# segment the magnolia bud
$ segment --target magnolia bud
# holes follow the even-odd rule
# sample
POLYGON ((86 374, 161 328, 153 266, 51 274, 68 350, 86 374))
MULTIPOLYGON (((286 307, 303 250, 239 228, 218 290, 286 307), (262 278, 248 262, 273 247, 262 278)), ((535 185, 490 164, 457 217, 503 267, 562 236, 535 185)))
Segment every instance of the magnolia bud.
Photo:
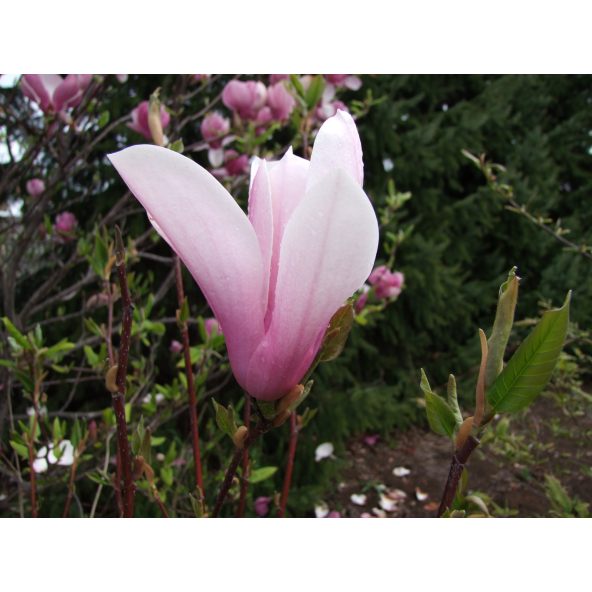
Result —
POLYGON ((118 365, 112 365, 107 372, 105 378, 105 382, 107 390, 112 393, 117 393, 119 389, 116 382, 118 369, 118 365))
POLYGON ((41 195, 45 190, 45 184, 43 180, 36 178, 28 180, 26 184, 26 189, 29 194, 33 197, 37 197, 41 195))
POLYGON ((291 389, 288 394, 278 401, 276 408, 276 416, 281 414, 285 411, 289 409, 292 405, 298 401, 302 395, 304 391, 304 387, 302 384, 298 384, 291 389))
POLYGON ((158 96, 159 92, 159 88, 150 96, 148 116, 148 124, 151 134, 153 142, 160 147, 165 145, 162 120, 161 119, 161 104, 158 96))
POLYGON ((242 449, 244 447, 244 443, 248 435, 248 430, 246 426, 240 426, 236 431, 233 436, 233 441, 235 445, 238 449, 242 449))
POLYGON ((456 450, 460 450, 471 432, 473 425, 474 416, 471 416, 464 420, 464 421, 461 425, 456 436, 455 447, 456 445, 456 450))

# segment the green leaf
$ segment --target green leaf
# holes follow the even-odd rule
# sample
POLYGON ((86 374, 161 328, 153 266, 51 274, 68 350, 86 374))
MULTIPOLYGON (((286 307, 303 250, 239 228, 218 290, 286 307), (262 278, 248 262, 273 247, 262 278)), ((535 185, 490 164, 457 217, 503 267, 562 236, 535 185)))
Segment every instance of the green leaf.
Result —
POLYGON ((435 433, 452 438, 456 428, 456 421, 455 416, 448 404, 443 398, 432 392, 426 374, 422 368, 420 386, 425 396, 427 417, 430 427, 435 433))
POLYGON ((520 278, 516 274, 516 266, 510 270, 507 280, 500 287, 497 306, 496 315, 491 335, 488 340, 488 353, 485 382, 486 387, 489 387, 503 370, 503 359, 512 328, 518 295, 518 290, 520 278))
POLYGON ((456 381, 454 375, 450 373, 447 385, 447 400, 448 404, 452 411, 454 415, 457 426, 459 426, 463 423, 463 419, 461 411, 458 403, 457 394, 457 390, 456 381))
POLYGON ((10 444, 11 446, 20 457, 24 458, 28 458, 28 450, 26 446, 11 439, 10 444))
POLYGON ((307 106, 309 110, 314 108, 320 100, 323 94, 325 86, 325 82, 322 76, 318 75, 313 78, 308 87, 305 94, 305 101, 307 106))
POLYGON ((52 359, 62 357, 63 354, 69 351, 75 347, 74 343, 70 342, 65 338, 59 341, 59 342, 47 349, 45 353, 45 357, 52 359))
POLYGON ((216 422, 220 430, 226 434, 231 438, 233 438, 236 431, 237 427, 234 415, 234 411, 231 405, 229 405, 228 409, 223 406, 212 399, 215 410, 216 418, 216 422))
POLYGON ((169 145, 169 149, 178 153, 183 153, 184 149, 184 145, 182 139, 178 139, 169 145))
POLYGON ((102 128, 108 124, 110 119, 110 113, 108 110, 104 110, 100 115, 97 123, 100 129, 101 128, 102 128))
POLYGON ((278 468, 273 466, 267 466, 265 467, 261 467, 257 469, 253 470, 249 476, 249 482, 252 484, 260 482, 265 480, 273 476, 277 472, 278 468))
POLYGON ((325 333, 319 356, 319 361, 324 362, 331 361, 337 358, 343 350, 351 329, 354 318, 354 311, 350 301, 337 310, 331 319, 328 327, 325 333))
POLYGON ((21 348, 26 349, 30 349, 30 344, 26 337, 22 334, 8 318, 9 317, 3 317, 3 321, 6 328, 9 334, 16 342, 21 348))
POLYGON ((93 368, 99 365, 100 359, 99 361, 99 356, 94 352, 90 346, 86 345, 83 348, 88 364, 93 368))
POLYGON ((529 336, 525 339, 491 387, 487 393, 487 399, 494 412, 515 412, 529 406, 546 385, 557 362, 565 340, 569 321, 569 310, 571 295, 570 290, 562 307, 545 312, 541 320, 529 336))

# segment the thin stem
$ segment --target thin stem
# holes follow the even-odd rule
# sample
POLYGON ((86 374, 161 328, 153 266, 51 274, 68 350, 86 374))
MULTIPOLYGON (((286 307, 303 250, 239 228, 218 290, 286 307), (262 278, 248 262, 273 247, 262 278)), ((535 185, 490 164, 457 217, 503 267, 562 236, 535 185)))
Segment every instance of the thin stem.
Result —
POLYGON ((230 463, 228 467, 223 481, 218 494, 214 509, 212 513, 212 517, 218 517, 223 504, 232 484, 235 475, 244 453, 255 440, 269 429, 268 425, 257 424, 253 429, 249 431, 242 448, 236 448, 230 463))
MULTIPOLYGON (((240 518, 244 517, 247 496, 249 469, 249 455, 248 450, 246 447, 243 451, 242 466, 242 477, 240 487, 240 493, 239 504, 237 512, 237 517, 240 518)), ((244 425, 249 428, 251 413, 251 401, 249 396, 247 395, 245 400, 244 415, 244 425)))
POLYGON ((479 440, 469 435, 460 449, 456 451, 452 459, 450 468, 447 480, 438 511, 437 516, 440 517, 451 507, 455 497, 460 479, 462 475, 465 465, 474 449, 480 444, 479 440))
POLYGON ((125 416, 125 402, 126 380, 128 360, 131 338, 132 316, 133 307, 128 288, 125 261, 125 252, 119 228, 116 226, 116 264, 119 280, 123 307, 122 326, 116 380, 117 392, 112 395, 112 403, 116 418, 118 442, 118 467, 121 463, 123 478, 123 517, 132 517, 135 491, 132 474, 131 455, 127 431, 127 426, 125 416))
POLYGON ((296 412, 292 412, 290 416, 290 435, 286 473, 284 479, 281 500, 278 515, 281 518, 285 516, 286 509, 291 483, 299 431, 298 429, 296 412))
MULTIPOLYGON (((191 361, 189 333, 188 326, 186 321, 179 322, 182 339, 188 390, 190 422, 194 464, 195 480, 196 485, 203 493, 203 481, 200 450, 199 439, 199 433, 197 411, 196 394, 191 361)), ((185 298, 182 275, 181 263, 179 258, 175 255, 175 272, 179 311, 183 309, 185 298)))

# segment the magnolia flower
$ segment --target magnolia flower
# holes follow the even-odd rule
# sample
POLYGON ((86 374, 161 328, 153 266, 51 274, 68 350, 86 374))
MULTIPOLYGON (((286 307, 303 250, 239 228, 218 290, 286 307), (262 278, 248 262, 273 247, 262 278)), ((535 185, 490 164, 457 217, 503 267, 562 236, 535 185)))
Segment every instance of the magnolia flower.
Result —
POLYGON ((269 506, 271 501, 271 497, 262 496, 255 499, 254 504, 255 513, 260 517, 266 516, 269 512, 269 506))
POLYGON ((54 227, 55 232, 63 239, 66 240, 73 238, 72 235, 77 225, 77 221, 76 217, 72 212, 64 211, 56 216, 54 227))
POLYGON ((27 74, 21 78, 21 89, 28 98, 37 103, 46 114, 52 112, 57 113, 65 109, 77 106, 81 101, 84 94, 92 79, 92 75, 80 75, 72 74, 63 78, 56 74, 27 74))
POLYGON ((26 184, 26 189, 29 195, 33 197, 37 197, 43 194, 45 190, 45 184, 43 180, 38 178, 28 180, 26 184))
MULTIPOLYGON (((145 138, 152 141, 152 134, 150 129, 148 120, 149 112, 149 101, 143 101, 131 112, 132 122, 127 124, 129 128, 145 137, 145 138)), ((161 106, 160 111, 160 115, 162 127, 166 128, 170 121, 170 116, 164 106, 161 106)))
POLYGON ((364 283, 372 268, 378 245, 378 223, 370 201, 362 189, 363 171, 361 144, 354 121, 348 113, 340 112, 322 126, 316 137, 310 162, 295 156, 290 149, 280 161, 270 162, 256 158, 252 164, 248 218, 222 185, 207 171, 189 159, 171 150, 149 145, 131 147, 108 156, 133 193, 145 208, 155 228, 177 253, 195 278, 224 331, 230 363, 237 381, 250 396, 263 400, 277 400, 300 383, 315 358, 333 313, 364 283))
POLYGON ((269 87, 267 94, 267 104, 271 111, 273 118, 280 121, 284 121, 288 119, 296 104, 296 102, 294 98, 287 89, 283 82, 279 82, 269 87))
POLYGON ((351 90, 356 91, 360 89, 362 85, 361 79, 356 76, 352 75, 344 74, 325 74, 324 77, 328 83, 337 87, 345 87, 351 90))
POLYGON ((281 81, 286 80, 290 78, 290 74, 271 74, 269 77, 269 82, 272 86, 273 85, 281 81))
POLYGON ((400 272, 391 272, 386 266, 382 265, 375 268, 369 276, 368 281, 374 288, 377 299, 385 299, 397 297, 401 293, 404 283, 404 274, 400 272))
POLYGON ((229 120, 216 111, 207 115, 202 121, 200 129, 204 140, 213 148, 219 148, 221 145, 221 140, 230 130, 230 124, 229 120))
POLYGON ((49 444, 49 448, 44 445, 38 452, 32 466, 33 470, 37 473, 42 473, 48 471, 48 464, 57 464, 61 466, 69 466, 73 464, 74 460, 74 448, 72 444, 69 440, 62 440, 58 445, 61 454, 58 460, 53 450, 54 448, 53 442, 49 444))
POLYGON ((225 106, 238 114, 241 118, 248 119, 255 119, 259 110, 265 105, 267 94, 267 90, 265 86, 262 82, 254 81, 246 81, 232 80, 224 87, 222 95, 222 100, 225 106))
POLYGON ((169 347, 169 351, 172 353, 179 353, 184 350, 183 349, 183 345, 177 340, 172 340, 170 343, 169 347))

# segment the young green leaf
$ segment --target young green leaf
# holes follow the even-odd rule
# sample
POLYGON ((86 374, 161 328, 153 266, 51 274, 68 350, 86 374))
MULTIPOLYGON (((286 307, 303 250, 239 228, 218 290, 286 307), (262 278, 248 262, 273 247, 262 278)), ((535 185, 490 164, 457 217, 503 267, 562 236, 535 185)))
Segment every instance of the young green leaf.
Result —
POLYGON ((452 438, 456 428, 456 421, 455 416, 449 405, 443 398, 432 392, 426 374, 422 368, 420 386, 425 397, 427 417, 430 427, 435 433, 452 438))
POLYGON ((503 368, 503 361, 504 355, 513 324, 514 316, 518 295, 518 288, 520 279, 516 274, 516 266, 510 270, 507 280, 500 286, 495 320, 491 335, 488 341, 488 355, 485 382, 486 387, 492 385, 496 378, 501 372, 503 368))
POLYGON ((24 349, 30 349, 31 345, 27 339, 15 326, 7 317, 3 317, 3 321, 7 331, 11 337, 15 340, 18 345, 24 349))
POLYGON ((277 472, 278 468, 274 466, 267 466, 265 467, 261 467, 252 471, 249 477, 249 482, 252 484, 260 482, 269 478, 277 472))
POLYGON ((541 320, 535 328, 523 342, 488 391, 486 396, 494 412, 515 412, 529 406, 546 385, 556 364, 565 340, 569 321, 569 310, 571 295, 570 290, 562 307, 545 312, 541 320))

